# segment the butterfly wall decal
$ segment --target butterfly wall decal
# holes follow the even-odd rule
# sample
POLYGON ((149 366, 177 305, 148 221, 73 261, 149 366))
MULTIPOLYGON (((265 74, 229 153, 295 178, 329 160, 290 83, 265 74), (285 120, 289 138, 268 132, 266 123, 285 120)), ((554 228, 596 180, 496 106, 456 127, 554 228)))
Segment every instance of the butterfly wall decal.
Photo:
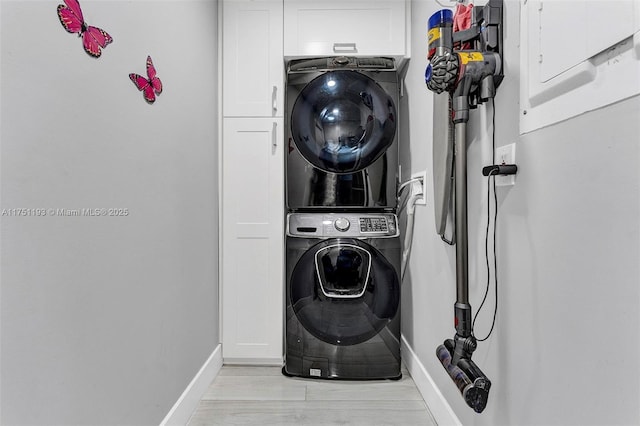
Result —
POLYGON ((84 50, 90 55, 97 58, 102 54, 101 48, 104 48, 114 40, 108 33, 101 29, 96 27, 90 26, 85 23, 80 5, 77 0, 64 0, 65 5, 59 4, 57 8, 57 13, 61 23, 67 32, 72 33, 77 33, 82 38, 84 50))
POLYGON ((129 77, 139 90, 143 92, 144 99, 150 104, 154 103, 156 99, 156 96, 161 94, 163 86, 161 80, 156 75, 156 71, 150 56, 147 57, 146 66, 147 78, 134 73, 130 73, 129 77))

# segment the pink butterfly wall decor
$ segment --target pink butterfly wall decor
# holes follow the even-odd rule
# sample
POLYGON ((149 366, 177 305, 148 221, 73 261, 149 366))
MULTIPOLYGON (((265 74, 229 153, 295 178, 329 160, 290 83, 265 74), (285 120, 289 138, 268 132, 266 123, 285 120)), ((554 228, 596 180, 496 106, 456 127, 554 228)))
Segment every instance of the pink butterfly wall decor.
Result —
POLYGON ((108 33, 101 29, 96 27, 90 26, 85 23, 80 5, 77 0, 64 0, 65 5, 59 4, 57 8, 57 12, 61 23, 67 32, 72 33, 77 33, 82 38, 84 50, 90 55, 97 58, 101 56, 101 48, 104 48, 114 40, 108 33))
POLYGON ((154 103, 156 99, 156 96, 162 94, 162 82, 156 75, 156 71, 150 56, 147 57, 146 66, 147 78, 134 73, 130 73, 129 77, 139 90, 143 92, 144 99, 150 104, 154 103))

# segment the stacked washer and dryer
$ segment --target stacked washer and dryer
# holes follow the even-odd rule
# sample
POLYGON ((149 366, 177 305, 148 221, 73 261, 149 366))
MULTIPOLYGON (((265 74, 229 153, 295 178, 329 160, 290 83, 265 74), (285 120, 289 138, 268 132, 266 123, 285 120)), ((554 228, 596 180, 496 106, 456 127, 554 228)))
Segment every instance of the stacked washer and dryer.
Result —
POLYGON ((285 359, 283 374, 293 376, 338 379, 400 379, 400 280, 401 244, 396 213, 398 177, 398 106, 399 89, 398 74, 394 60, 387 58, 360 58, 342 57, 294 60, 287 64, 285 136, 288 141, 286 156, 286 278, 285 359))

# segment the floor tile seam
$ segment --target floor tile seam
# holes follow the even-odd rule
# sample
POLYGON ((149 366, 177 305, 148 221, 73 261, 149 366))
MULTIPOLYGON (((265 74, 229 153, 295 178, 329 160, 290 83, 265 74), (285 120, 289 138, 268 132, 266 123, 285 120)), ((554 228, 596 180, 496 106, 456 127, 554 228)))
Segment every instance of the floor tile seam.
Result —
POLYGON ((290 379, 286 377, 281 375, 252 375, 248 374, 242 375, 232 375, 227 374, 223 375, 218 375, 214 381, 219 379, 234 378, 277 378, 290 379))
MULTIPOLYGON (((205 405, 195 412, 192 417, 199 415, 203 415, 208 412, 210 413, 214 412, 220 415, 228 415, 241 414, 247 416, 261 416, 288 415, 292 413, 304 413, 309 414, 326 412, 326 408, 310 408, 300 404, 285 409, 268 407, 251 410, 246 410, 241 413, 225 411, 224 407, 212 405, 205 405)), ((386 410, 384 415, 388 415, 394 413, 401 416, 408 417, 415 417, 426 418, 433 422, 433 424, 437 424, 431 413, 427 410, 406 410, 386 410)), ((358 408, 354 409, 348 409, 332 410, 333 414, 340 414, 348 413, 356 415, 368 414, 371 413, 371 408, 358 408)))
MULTIPOLYGON (((203 399, 199 402, 210 404, 219 404, 232 403, 264 405, 271 404, 275 402, 278 402, 290 404, 301 404, 303 403, 311 406, 322 403, 341 402, 346 402, 342 399, 328 400, 313 399, 309 400, 299 399, 218 399, 203 399)), ((368 400, 349 400, 350 408, 359 409, 359 404, 370 404, 377 405, 382 402, 391 403, 398 403, 405 402, 410 404, 399 407, 404 410, 415 411, 424 411, 429 409, 422 401, 416 400, 377 400, 372 399, 368 400), (415 402, 419 405, 413 406, 415 402)))
MULTIPOLYGON (((350 401, 357 402, 378 402, 385 401, 390 402, 413 401, 420 401, 420 399, 416 398, 415 399, 401 398, 394 399, 390 398, 378 399, 360 399, 350 398, 350 401)), ((308 398, 307 401, 324 401, 329 402, 334 401, 341 401, 344 399, 336 398, 316 398, 312 396, 309 400, 308 398)))
MULTIPOLYGON (((310 400, 308 401, 301 398, 299 399, 285 399, 287 400, 279 399, 270 400, 268 399, 203 399, 199 402, 210 404, 223 404, 227 403, 232 404, 238 403, 239 404, 254 404, 258 405, 265 404, 280 402, 281 403, 302 403, 309 404, 313 405, 315 403, 330 402, 332 401, 310 400)), ((365 402, 363 401, 357 401, 360 402, 365 402)))

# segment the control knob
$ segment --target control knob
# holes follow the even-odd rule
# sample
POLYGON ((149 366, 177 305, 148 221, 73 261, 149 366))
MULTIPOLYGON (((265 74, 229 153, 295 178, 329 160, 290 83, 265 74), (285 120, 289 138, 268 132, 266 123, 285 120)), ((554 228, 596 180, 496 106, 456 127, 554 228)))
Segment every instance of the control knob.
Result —
POLYGON ((337 230, 341 232, 344 232, 348 230, 350 226, 350 221, 346 218, 339 218, 335 220, 334 225, 337 230))
POLYGON ((333 62, 334 62, 334 64, 343 66, 349 64, 349 58, 348 58, 344 56, 339 56, 341 57, 336 57, 333 62))

